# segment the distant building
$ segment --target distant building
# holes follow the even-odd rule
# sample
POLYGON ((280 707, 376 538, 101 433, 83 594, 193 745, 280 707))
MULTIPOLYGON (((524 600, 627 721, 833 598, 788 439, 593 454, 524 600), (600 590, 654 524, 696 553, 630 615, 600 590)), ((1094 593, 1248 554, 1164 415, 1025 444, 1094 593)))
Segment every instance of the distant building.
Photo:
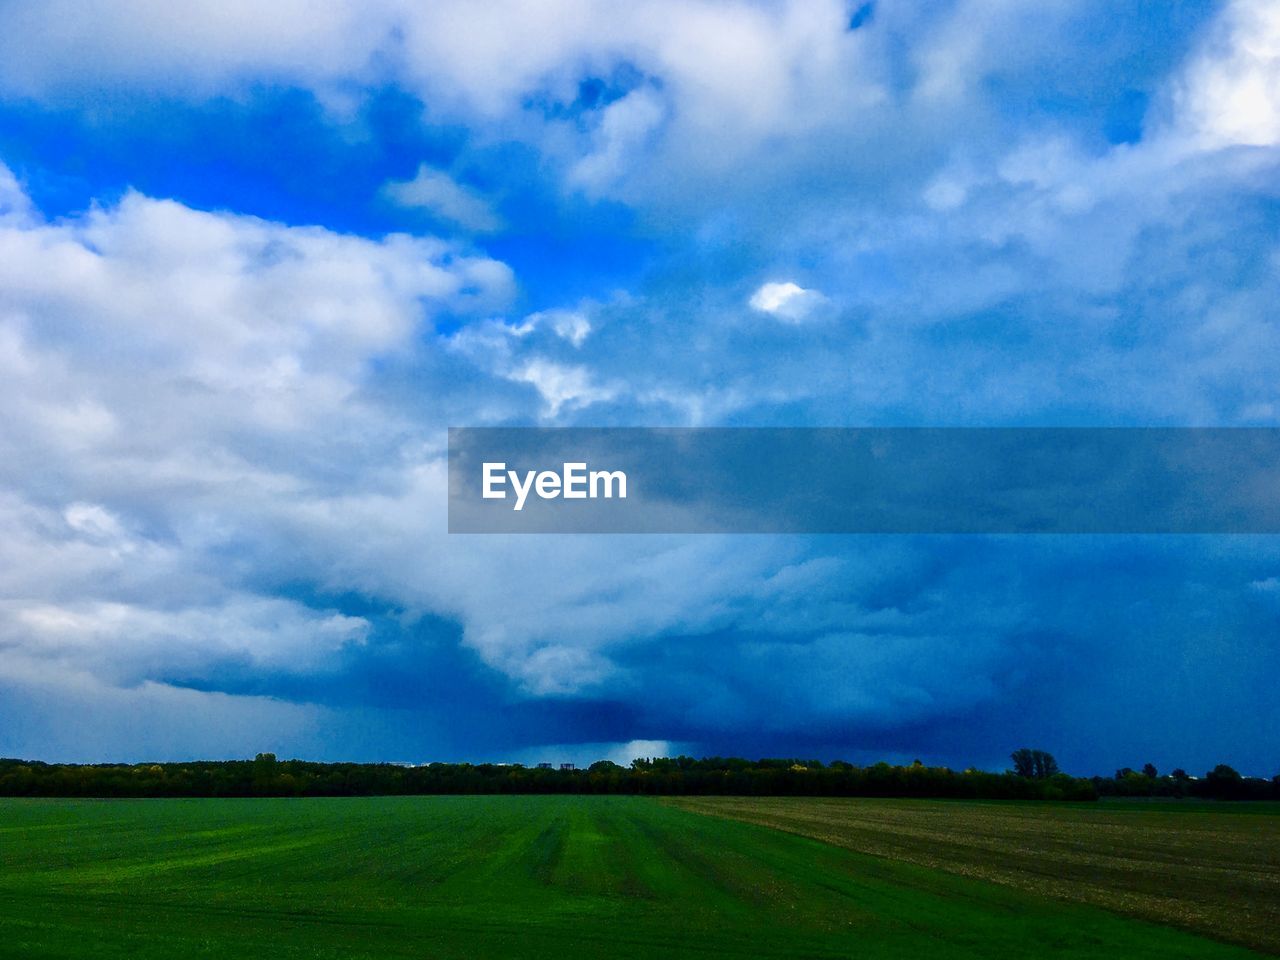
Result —
POLYGON ((552 769, 553 764, 549 762, 543 762, 537 764, 538 769, 552 769))
POLYGON ((559 769, 563 771, 571 771, 575 769, 575 763, 560 763, 559 769))

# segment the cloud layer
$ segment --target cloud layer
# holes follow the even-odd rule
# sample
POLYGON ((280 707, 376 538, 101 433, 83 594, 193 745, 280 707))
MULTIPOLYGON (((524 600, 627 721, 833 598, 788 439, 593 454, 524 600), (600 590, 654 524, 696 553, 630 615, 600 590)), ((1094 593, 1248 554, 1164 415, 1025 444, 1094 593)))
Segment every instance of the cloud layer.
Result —
POLYGON ((550 743, 619 757, 633 746, 913 756, 999 765, 1013 741, 1033 740, 1090 771, 1118 762, 1192 765, 1226 758, 1266 773, 1280 718, 1259 677, 1274 674, 1276 550, 1267 542, 920 538, 461 538, 444 533, 444 429, 451 424, 1276 424, 1280 20, 1263 0, 1139 16, 1098 2, 792 3, 519 4, 189 5, 181 16, 139 3, 0 4, 0 103, 22 130, 0 149, 0 475, 0 752, 87 758, 253 752, 408 758, 534 755, 550 743), (293 96, 315 106, 327 134, 295 146, 316 153, 276 187, 300 196, 297 217, 255 217, 256 192, 218 164, 271 165, 208 118, 297 109, 293 96), (90 144, 200 132, 184 156, 209 203, 147 189, 148 157, 124 153, 116 171, 48 146, 67 122, 90 144), (339 227, 354 202, 395 229, 339 227), (330 171, 350 156, 362 162, 364 195, 330 171), (76 210, 50 208, 71 182, 93 198, 76 210))

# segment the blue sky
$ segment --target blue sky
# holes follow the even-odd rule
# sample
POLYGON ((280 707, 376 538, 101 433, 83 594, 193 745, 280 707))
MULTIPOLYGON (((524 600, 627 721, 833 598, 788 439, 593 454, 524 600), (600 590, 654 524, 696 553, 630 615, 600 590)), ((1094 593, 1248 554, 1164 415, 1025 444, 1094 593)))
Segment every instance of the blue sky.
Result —
POLYGON ((1015 746, 1042 746, 1080 774, 1149 762, 1197 771, 1222 760, 1266 776, 1279 771, 1280 545, 1265 537, 450 537, 445 531, 445 429, 451 425, 1276 425, 1280 417, 1280 16, 1267 0, 1130 5, 1089 0, 901 2, 432 3, 234 3, 0 2, 0 710, 0 754, 78 760, 243 756, 261 750, 320 759, 592 759, 674 751, 906 759, 1000 767, 1015 746))

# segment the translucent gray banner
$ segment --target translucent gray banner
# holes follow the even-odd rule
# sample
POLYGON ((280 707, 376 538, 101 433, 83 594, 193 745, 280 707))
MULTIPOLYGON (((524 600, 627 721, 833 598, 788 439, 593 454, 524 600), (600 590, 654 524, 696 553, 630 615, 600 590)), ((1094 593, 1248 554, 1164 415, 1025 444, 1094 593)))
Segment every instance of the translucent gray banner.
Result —
POLYGON ((1280 428, 454 428, 449 431, 449 531, 453 533, 1075 533, 1182 534, 1280 532, 1280 428))

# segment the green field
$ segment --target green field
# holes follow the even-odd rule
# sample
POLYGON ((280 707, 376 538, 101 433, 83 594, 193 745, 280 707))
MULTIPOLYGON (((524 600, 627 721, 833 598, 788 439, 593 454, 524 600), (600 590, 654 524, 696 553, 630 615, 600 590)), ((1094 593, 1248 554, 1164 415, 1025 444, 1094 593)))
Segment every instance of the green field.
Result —
POLYGON ((1095 804, 1057 804, 828 798, 698 798, 678 801, 682 808, 780 829, 861 852, 1003 884, 1062 900, 1096 905, 1280 955, 1280 803, 1106 801, 1095 804))
POLYGON ((1062 903, 1016 888, 860 853, 762 826, 698 814, 648 799, 621 797, 416 797, 300 800, 0 801, 0 953, 7 957, 181 958, 192 957, 657 957, 700 956, 996 958, 1005 957, 1247 957, 1244 950, 1080 904, 1062 903))

